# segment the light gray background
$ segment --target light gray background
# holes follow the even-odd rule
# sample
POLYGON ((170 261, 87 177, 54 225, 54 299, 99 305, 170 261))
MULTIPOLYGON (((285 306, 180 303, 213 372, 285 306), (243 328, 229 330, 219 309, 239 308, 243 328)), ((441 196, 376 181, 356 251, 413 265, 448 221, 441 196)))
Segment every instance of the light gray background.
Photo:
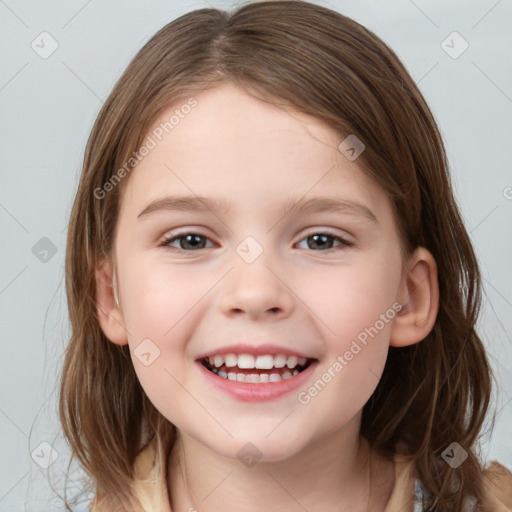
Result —
MULTIPOLYGON (((59 433, 55 413, 58 376, 68 332, 63 273, 67 222, 88 134, 102 103, 135 52, 163 25, 190 10, 211 6, 225 8, 236 6, 234 2, 138 1, 46 1, 0 0, 1 73, 0 77, 1 157, 0 221, 2 248, 0 264, 1 351, 0 356, 0 512, 62 510, 51 503, 46 471, 39 467, 49 461, 52 446, 58 456, 50 468, 53 481, 60 481, 69 453, 59 433), (44 30, 58 42, 58 49, 45 60, 30 46, 44 30), (56 254, 46 256, 37 250, 44 236, 55 245, 56 254)), ((511 170, 512 98, 512 31, 512 2, 508 0, 434 0, 356 1, 332 0, 317 2, 344 13, 373 30, 398 53, 425 96, 439 124, 447 146, 457 197, 483 269, 485 293, 481 327, 501 387, 494 400, 498 414, 494 431, 483 438, 482 457, 487 460, 497 459, 512 469, 510 433, 512 422, 512 273, 510 265, 512 250, 512 174, 511 170), (450 34, 456 30, 469 45, 465 52, 453 59, 465 42, 450 34)))

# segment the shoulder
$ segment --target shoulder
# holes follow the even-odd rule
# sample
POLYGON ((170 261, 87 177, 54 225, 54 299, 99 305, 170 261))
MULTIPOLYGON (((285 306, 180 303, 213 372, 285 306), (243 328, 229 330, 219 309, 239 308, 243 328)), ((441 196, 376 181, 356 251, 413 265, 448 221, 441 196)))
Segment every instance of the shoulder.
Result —
POLYGON ((484 477, 485 487, 489 500, 493 506, 492 512, 507 512, 512 511, 512 472, 496 461, 492 461, 484 470, 484 477))
MULTIPOLYGON (((428 497, 428 492, 424 488, 421 481, 417 478, 414 463, 412 457, 399 454, 394 456, 395 470, 395 485, 392 495, 385 512, 395 512, 405 510, 421 510, 422 499, 428 497)), ((489 512, 512 512, 512 472, 497 461, 493 461, 483 469, 485 491, 491 506, 489 512)), ((468 505, 472 502, 470 498, 468 505)))
MULTIPOLYGON (((142 449, 137 456, 134 465, 134 476, 132 484, 133 499, 132 510, 147 512, 171 512, 167 486, 167 451, 160 441, 156 437, 142 449)), ((97 494, 91 506, 90 512, 121 512, 112 501, 108 497, 97 494)))

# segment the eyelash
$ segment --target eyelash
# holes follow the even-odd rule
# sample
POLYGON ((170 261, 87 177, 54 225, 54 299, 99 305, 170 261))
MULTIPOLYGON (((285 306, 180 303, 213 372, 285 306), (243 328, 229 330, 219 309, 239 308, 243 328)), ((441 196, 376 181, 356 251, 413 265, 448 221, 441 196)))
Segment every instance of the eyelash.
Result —
MULTIPOLYGON (((170 246, 171 243, 187 236, 188 235, 198 235, 198 236, 209 240, 208 237, 192 231, 186 232, 171 235, 165 238, 160 245, 160 246, 168 248, 178 253, 189 254, 197 251, 180 249, 180 248, 170 246)), ((335 251, 341 247, 350 247, 354 245, 353 243, 338 235, 333 234, 328 231, 315 231, 307 234, 299 241, 301 242, 306 239, 315 235, 325 235, 340 242, 340 246, 331 249, 314 251, 312 252, 318 252, 328 254, 335 251)))

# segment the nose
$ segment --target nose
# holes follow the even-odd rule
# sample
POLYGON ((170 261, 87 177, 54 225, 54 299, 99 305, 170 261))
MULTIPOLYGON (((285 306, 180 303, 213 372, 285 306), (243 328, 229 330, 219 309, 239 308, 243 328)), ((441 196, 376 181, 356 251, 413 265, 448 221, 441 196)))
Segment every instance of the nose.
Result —
POLYGON ((288 282, 284 273, 276 263, 274 258, 267 257, 264 251, 254 262, 248 263, 236 255, 233 261, 234 268, 229 272, 223 285, 220 306, 223 313, 228 316, 245 315, 255 320, 264 318, 279 319, 285 318, 291 314, 295 306, 295 297, 292 291, 294 285, 288 282))

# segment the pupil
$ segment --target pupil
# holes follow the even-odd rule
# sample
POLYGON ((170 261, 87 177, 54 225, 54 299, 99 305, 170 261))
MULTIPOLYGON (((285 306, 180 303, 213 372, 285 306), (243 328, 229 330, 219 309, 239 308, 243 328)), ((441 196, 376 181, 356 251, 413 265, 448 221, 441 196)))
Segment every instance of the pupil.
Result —
MULTIPOLYGON (((314 244, 318 246, 318 244, 317 242, 318 238, 322 238, 325 243, 328 238, 330 238, 329 235, 325 235, 322 234, 318 235, 312 235, 310 238, 314 240, 314 244)), ((326 248, 325 244, 320 246, 319 247, 322 249, 326 249, 326 248)))
POLYGON ((189 244, 192 248, 196 248, 199 246, 203 246, 204 244, 204 240, 202 245, 200 239, 203 238, 199 235, 187 235, 183 238, 185 238, 185 245, 189 244), (199 242, 197 244, 198 238, 199 242), (192 244, 189 243, 192 241, 192 244))

